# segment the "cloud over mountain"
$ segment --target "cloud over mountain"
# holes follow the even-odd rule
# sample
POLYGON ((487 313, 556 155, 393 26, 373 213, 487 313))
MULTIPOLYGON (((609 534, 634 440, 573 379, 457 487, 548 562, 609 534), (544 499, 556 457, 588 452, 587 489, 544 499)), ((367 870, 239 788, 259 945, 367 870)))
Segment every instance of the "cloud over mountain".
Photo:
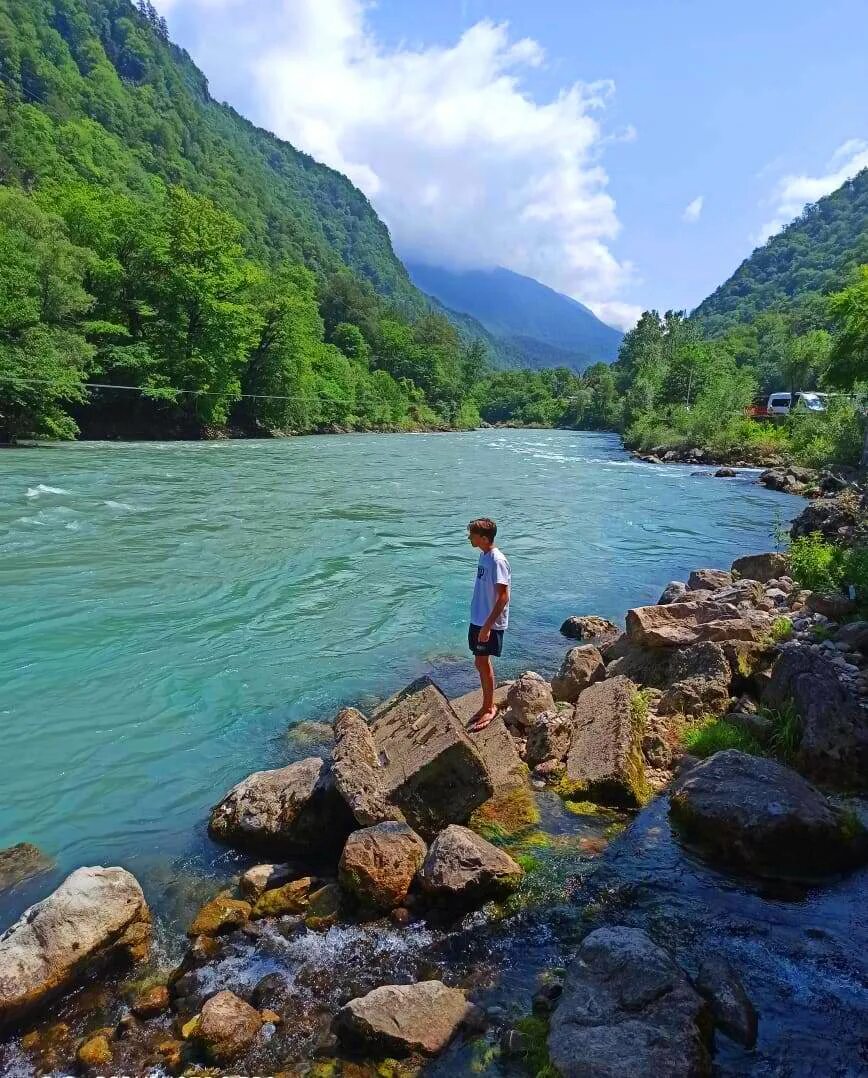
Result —
POLYGON ((346 173, 366 192, 390 227, 399 252, 417 259, 456 268, 507 266, 582 300, 607 320, 631 325, 639 310, 621 301, 618 294, 631 275, 631 267, 617 258, 610 247, 620 227, 600 154, 606 138, 599 117, 614 89, 610 82, 570 83, 548 100, 535 100, 527 86, 528 76, 546 62, 541 46, 531 38, 516 38, 505 23, 479 20, 450 45, 385 45, 375 37, 363 0, 265 0, 254 6, 239 0, 162 0, 158 5, 174 19, 187 9, 201 7, 201 47, 195 53, 211 77, 217 68, 228 73, 221 86, 246 84, 256 104, 255 119, 322 161, 346 173))

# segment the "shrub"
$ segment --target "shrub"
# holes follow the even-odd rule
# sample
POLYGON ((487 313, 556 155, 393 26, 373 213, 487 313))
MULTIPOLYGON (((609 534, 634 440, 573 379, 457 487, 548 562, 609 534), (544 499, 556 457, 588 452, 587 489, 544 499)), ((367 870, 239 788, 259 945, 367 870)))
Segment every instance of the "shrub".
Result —
POLYGON ((772 722, 774 728, 769 742, 769 746, 774 754, 788 764, 792 761, 800 745, 802 733, 801 721, 792 704, 787 704, 777 710, 764 710, 760 713, 772 722))
POLYGON ((793 624, 790 617, 782 616, 775 619, 772 625, 769 633, 771 640, 775 643, 782 643, 790 640, 793 634, 793 624))
POLYGON ((825 540, 818 531, 806 536, 793 539, 789 553, 791 574, 795 580, 804 587, 814 591, 826 592, 839 590, 843 579, 842 551, 829 541, 825 540))
POLYGON ((762 755, 762 747, 753 736, 731 723, 719 718, 707 717, 687 727, 681 733, 681 741, 686 750, 693 755, 704 758, 727 749, 737 749, 753 755, 762 755))

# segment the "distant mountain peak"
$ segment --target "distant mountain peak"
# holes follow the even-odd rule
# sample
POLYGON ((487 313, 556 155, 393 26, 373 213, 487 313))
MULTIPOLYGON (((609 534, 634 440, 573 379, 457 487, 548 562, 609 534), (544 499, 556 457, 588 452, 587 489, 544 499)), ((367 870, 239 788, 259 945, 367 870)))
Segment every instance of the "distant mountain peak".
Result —
POLYGON ((434 297, 448 309, 472 316, 515 357, 515 365, 540 368, 566 366, 580 372, 596 362, 615 360, 623 333, 605 324, 582 303, 551 288, 532 278, 502 267, 484 269, 456 270, 410 261, 406 264, 412 280, 418 288, 434 297))

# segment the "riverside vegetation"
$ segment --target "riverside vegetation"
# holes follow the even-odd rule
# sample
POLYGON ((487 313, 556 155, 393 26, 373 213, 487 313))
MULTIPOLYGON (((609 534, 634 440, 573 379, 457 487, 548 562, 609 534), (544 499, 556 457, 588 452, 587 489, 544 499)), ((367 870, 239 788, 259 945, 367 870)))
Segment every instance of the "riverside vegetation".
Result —
POLYGON ((616 364, 595 363, 580 376, 568 370, 499 370, 497 344, 473 319, 447 315, 412 285, 370 203, 349 181, 211 100, 203 74, 167 39, 165 24, 146 0, 136 8, 126 0, 4 0, 0 22, 0 441, 32 437, 160 437, 473 427, 480 421, 621 431, 631 448, 702 446, 720 457, 782 455, 813 466, 857 464, 863 439, 856 404, 836 399, 826 416, 795 416, 780 428, 746 421, 742 410, 757 394, 780 388, 834 387, 858 393, 868 374, 868 232, 868 169, 814 206, 756 253, 693 314, 647 312, 623 341, 616 364), (85 382, 134 387, 142 392, 84 388, 85 382))
POLYGON ((183 959, 172 968, 158 954, 146 965, 151 918, 138 882, 121 868, 81 868, 0 938, 0 1017, 29 1067, 102 1072, 210 1073, 209 1066, 247 1073, 334 1075, 492 1072, 508 1062, 549 1078, 597 1073, 709 1076, 716 1054, 733 1074, 806 1064, 845 1074, 858 1069, 865 994, 841 989, 832 1014, 820 989, 785 999, 791 975, 857 983, 868 842, 863 817, 868 769, 868 628, 851 599, 827 585, 796 544, 793 554, 767 553, 738 558, 729 570, 701 569, 667 587, 657 604, 628 610, 625 631, 597 616, 572 616, 560 629, 576 641, 551 682, 531 671, 498 690, 502 713, 485 732, 467 734, 477 694, 450 702, 428 678, 415 683, 365 716, 351 707, 335 716, 331 751, 242 779, 212 809, 208 830, 217 841, 238 850, 238 874, 194 914, 183 959), (491 992, 518 967, 533 1018, 499 1004, 491 992), (550 799, 564 806, 561 826, 550 799), (824 944, 814 949, 821 918, 824 944))

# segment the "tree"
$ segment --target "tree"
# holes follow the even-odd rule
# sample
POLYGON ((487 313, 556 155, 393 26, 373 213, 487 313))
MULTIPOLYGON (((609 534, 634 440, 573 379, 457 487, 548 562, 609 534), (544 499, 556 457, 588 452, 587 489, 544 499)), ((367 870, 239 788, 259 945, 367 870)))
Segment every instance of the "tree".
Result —
MULTIPOLYGON (((830 309, 838 327, 838 332, 831 351, 827 379, 829 384, 849 388, 868 383, 868 264, 859 267, 855 282, 830 298, 830 309)), ((868 412, 862 404, 863 443, 861 465, 863 471, 868 471, 868 412)))
POLYGON ((85 400, 82 384, 87 377, 93 351, 78 328, 78 320, 91 307, 92 299, 82 287, 89 254, 68 241, 61 220, 44 212, 30 199, 16 191, 0 187, 0 440, 13 442, 23 437, 72 437, 77 428, 64 409, 67 404, 85 400))

